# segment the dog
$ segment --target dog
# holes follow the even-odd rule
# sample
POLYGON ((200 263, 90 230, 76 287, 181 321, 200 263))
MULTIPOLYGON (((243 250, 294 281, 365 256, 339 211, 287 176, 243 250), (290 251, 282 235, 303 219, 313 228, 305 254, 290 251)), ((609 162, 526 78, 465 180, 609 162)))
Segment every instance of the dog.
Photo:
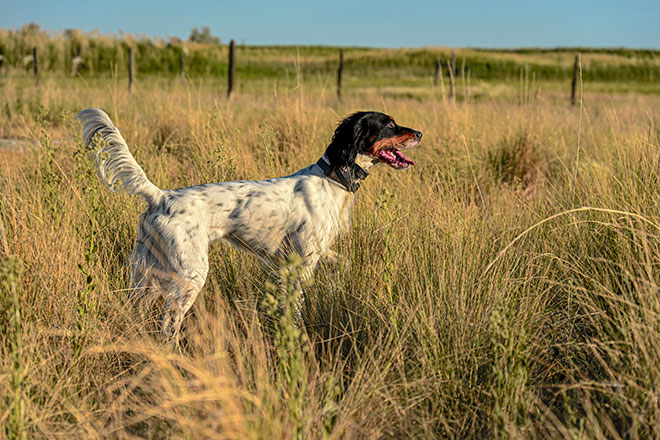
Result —
MULTIPOLYGON (((153 288, 165 297, 165 308, 161 324, 161 333, 178 343, 178 335, 184 317, 205 283, 209 268, 208 249, 211 242, 222 239, 239 248, 257 255, 271 268, 295 253, 302 257, 303 279, 309 277, 322 256, 332 253, 330 249, 337 235, 348 228, 355 194, 373 165, 384 163, 397 170, 406 169, 415 163, 401 152, 417 146, 423 137, 420 131, 398 125, 390 116, 377 112, 356 112, 339 123, 325 152, 317 162, 288 176, 258 181, 237 181, 205 184, 173 190, 160 190, 147 177, 130 152, 125 141, 106 113, 99 109, 90 108, 80 112, 77 117, 83 124, 82 133, 84 145, 95 155, 99 179, 112 190, 140 195, 149 205, 140 218, 138 236, 130 258, 132 291, 139 295, 153 288)), ((296 320, 300 320, 300 303, 296 308, 296 320)))

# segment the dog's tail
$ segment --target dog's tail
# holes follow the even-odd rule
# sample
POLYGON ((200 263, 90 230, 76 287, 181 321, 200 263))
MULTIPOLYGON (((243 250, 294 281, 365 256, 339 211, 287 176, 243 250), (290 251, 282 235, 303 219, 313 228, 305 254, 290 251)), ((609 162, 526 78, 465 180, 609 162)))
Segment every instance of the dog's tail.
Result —
POLYGON ((89 108, 80 112, 76 117, 83 123, 82 134, 85 147, 91 150, 94 154, 98 170, 98 175, 102 182, 113 191, 125 192, 142 196, 152 207, 159 204, 164 195, 161 190, 148 180, 143 170, 138 164, 130 152, 125 141, 106 113, 99 109, 89 108))

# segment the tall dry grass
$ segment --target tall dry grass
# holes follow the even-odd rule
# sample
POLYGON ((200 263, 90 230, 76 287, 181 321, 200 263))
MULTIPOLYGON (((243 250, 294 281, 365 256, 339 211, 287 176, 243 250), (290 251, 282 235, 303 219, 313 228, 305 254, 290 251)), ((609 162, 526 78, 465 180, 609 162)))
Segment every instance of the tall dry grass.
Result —
MULTIPOLYGON (((297 88, 254 94, 243 92, 226 102, 216 88, 200 83, 145 82, 132 97, 115 82, 43 81, 40 89, 9 79, 1 85, 5 100, 0 136, 29 139, 35 146, 23 152, 0 151, 0 388, 2 436, 14 438, 650 438, 660 437, 660 319, 660 210, 658 202, 659 114, 656 100, 639 96, 587 97, 582 112, 544 95, 524 106, 496 100, 467 104, 363 96, 335 103, 332 90, 297 88), (318 159, 340 117, 359 109, 379 109, 424 132, 423 145, 411 155, 418 164, 406 173, 377 167, 359 191, 351 232, 337 243, 338 262, 322 262, 306 292, 303 334, 265 301, 273 293, 257 260, 220 244, 211 250, 212 273, 191 314, 184 320, 184 353, 175 353, 155 336, 154 317, 138 314, 127 306, 127 257, 134 241, 142 201, 102 189, 80 141, 80 129, 72 115, 90 105, 104 108, 122 131, 139 163, 158 187, 169 188, 228 179, 256 179, 288 174, 318 159)), ((282 275, 296 276, 294 262, 282 275)))

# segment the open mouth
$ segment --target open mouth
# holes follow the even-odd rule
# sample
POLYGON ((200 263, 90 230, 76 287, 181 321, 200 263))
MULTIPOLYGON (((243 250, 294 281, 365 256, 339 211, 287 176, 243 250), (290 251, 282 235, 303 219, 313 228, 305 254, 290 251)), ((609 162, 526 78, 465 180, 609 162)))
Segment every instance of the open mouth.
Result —
POLYGON ((407 168, 415 163, 396 148, 390 148, 379 151, 377 157, 386 163, 390 166, 396 169, 403 169, 407 168))
POLYGON ((377 158, 386 163, 391 167, 397 169, 404 169, 416 163, 402 153, 402 150, 407 150, 416 147, 419 143, 419 139, 409 139, 395 146, 386 146, 378 151, 376 155, 377 158))

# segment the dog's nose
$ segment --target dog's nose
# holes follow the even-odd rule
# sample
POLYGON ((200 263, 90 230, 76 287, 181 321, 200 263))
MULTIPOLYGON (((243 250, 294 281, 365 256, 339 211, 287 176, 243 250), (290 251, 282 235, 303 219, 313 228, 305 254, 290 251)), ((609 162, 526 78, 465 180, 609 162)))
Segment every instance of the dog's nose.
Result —
POLYGON ((416 137, 419 139, 421 139, 423 134, 421 133, 423 132, 417 131, 416 133, 416 137))

